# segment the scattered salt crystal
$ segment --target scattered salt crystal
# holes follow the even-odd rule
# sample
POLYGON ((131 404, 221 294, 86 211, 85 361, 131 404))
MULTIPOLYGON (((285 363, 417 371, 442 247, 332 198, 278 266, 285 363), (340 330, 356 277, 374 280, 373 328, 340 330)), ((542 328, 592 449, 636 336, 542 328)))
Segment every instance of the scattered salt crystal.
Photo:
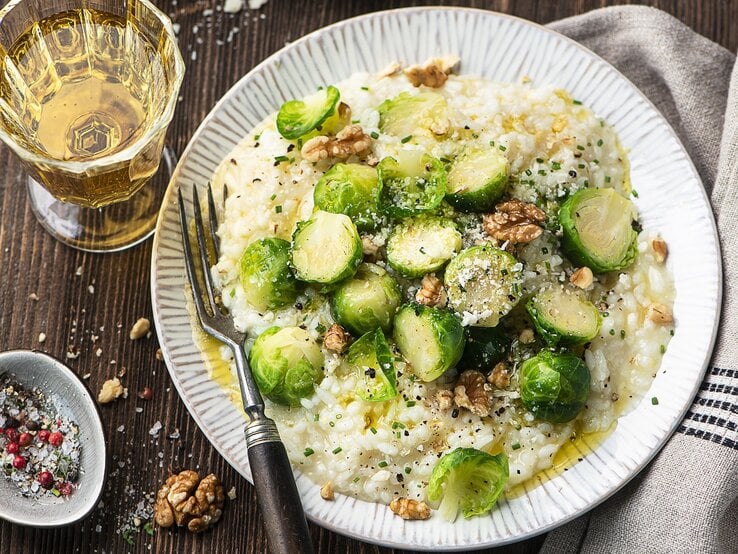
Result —
POLYGON ((125 432, 125 425, 120 425, 117 429, 117 431, 122 433, 125 432))
POLYGON ((211 9, 206 9, 204 10, 203 10, 202 14, 204 17, 208 17, 212 15, 213 14, 213 10, 211 9))
POLYGON ((103 352, 101 348, 99 348, 95 351, 95 355, 98 357, 101 357, 103 352))
POLYGON ((197 34, 199 30, 199 26, 197 25, 193 25, 192 30, 192 34, 197 34))
POLYGON ((121 461, 118 461, 117 463, 119 468, 121 468, 121 469, 125 467, 125 462, 121 461))
POLYGON ((40 343, 44 343, 46 339, 46 334, 42 332, 38 334, 38 342, 40 343))
POLYGON ((35 292, 28 295, 30 296, 28 297, 30 300, 37 301, 39 300, 39 297, 35 292))
POLYGON ((170 439, 175 440, 180 438, 180 432, 178 428, 177 429, 176 427, 174 432, 169 434, 168 437, 170 439))
POLYGON ((191 59, 192 61, 196 61, 197 57, 197 51, 193 51, 191 55, 191 59))
POLYGON ((94 286, 93 285, 89 285, 88 288, 88 290, 90 294, 94 294, 95 290, 94 286))
MULTIPOLYGON (((243 9, 244 5, 243 0, 225 0, 223 7, 223 12, 228 13, 238 13, 243 9)), ((249 0, 250 5, 252 0, 249 0)))
POLYGON ((228 498, 231 500, 235 500, 237 496, 235 486, 232 486, 230 490, 227 493, 228 498))
POLYGON ((141 407, 136 407, 135 409, 136 413, 141 413, 143 412, 143 408, 141 407))
POLYGON ((84 380, 88 380, 91 375, 90 373, 87 373, 82 376, 83 381, 84 380))
POLYGON ((102 528, 101 524, 97 524, 95 528, 95 532, 100 533, 101 533, 102 529, 102 528))
POLYGON ((176 36, 179 33, 181 26, 179 23, 173 23, 173 29, 176 36))
POLYGON ((75 275, 80 276, 82 275, 83 271, 83 270, 82 266, 78 266, 76 270, 75 275))
POLYGON ((255 10, 259 9, 266 4, 268 0, 248 0, 248 5, 251 10, 255 10))
POLYGON ((149 429, 149 434, 152 436, 157 436, 162 428, 162 426, 161 422, 157 420, 150 430, 149 429))

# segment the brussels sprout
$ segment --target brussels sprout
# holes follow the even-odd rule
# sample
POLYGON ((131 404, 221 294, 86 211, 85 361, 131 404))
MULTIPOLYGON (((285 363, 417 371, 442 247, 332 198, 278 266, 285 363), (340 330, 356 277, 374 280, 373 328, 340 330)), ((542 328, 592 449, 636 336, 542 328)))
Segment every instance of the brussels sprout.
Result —
POLYGON ((399 350, 412 367, 412 372, 422 380, 428 382, 437 378, 450 368, 456 365, 463 353, 464 345, 464 334, 463 329, 457 318, 448 310, 415 304, 406 304, 398 311, 394 321, 394 338, 399 350))
POLYGON ((403 218, 433 210, 438 207, 443 200, 447 185, 445 168, 440 161, 419 151, 402 151, 397 159, 388 157, 381 160, 377 167, 380 188, 379 199, 379 206, 387 215, 397 218, 403 218))
POLYGON ((522 266, 511 254, 487 244, 470 247, 464 250, 450 262, 446 268, 444 277, 450 306, 465 320, 476 326, 485 327, 495 327, 500 319, 512 310, 521 297, 521 278, 522 266))
POLYGON ((393 269, 402 275, 409 278, 419 277, 442 268, 462 247, 462 238, 453 221, 441 217, 429 216, 419 216, 404 221, 393 229, 387 241, 386 252, 388 262, 393 269))
POLYGON ((586 266, 596 273, 625 269, 632 263, 637 255, 637 214, 632 202, 618 193, 613 189, 582 189, 566 200, 559 210, 559 218, 563 231, 562 250, 572 262, 581 266, 586 266))
POLYGON ((306 97, 301 100, 291 100, 284 103, 277 114, 276 125, 279 132, 286 139, 297 139, 319 126, 335 112, 340 98, 340 91, 332 85, 306 97))
POLYGON ((484 371, 490 371, 496 364, 504 359, 512 341, 497 327, 488 328, 480 327, 467 327, 466 332, 467 337, 463 356, 458 365, 464 369, 478 369, 484 371))
POLYGON ((540 292, 528 301, 526 308, 532 319, 537 331, 549 346, 554 346, 558 344, 569 346, 583 344, 591 340, 597 335, 601 322, 601 317, 599 311, 593 304, 572 291, 557 286, 553 286, 540 292))
POLYGON ((364 335, 351 345, 347 354, 346 361, 359 377, 359 382, 356 388, 356 393, 361 399, 371 402, 380 402, 389 400, 397 396, 396 381, 396 375, 391 350, 381 329, 376 329, 364 335))
POLYGON ((316 184, 314 191, 314 204, 319 210, 347 215, 352 219, 360 231, 371 231, 377 226, 377 210, 378 182, 376 169, 366 165, 338 163, 331 167, 316 184))
POLYGON ((356 227, 348 216, 321 211, 316 211, 308 221, 300 222, 293 236, 292 251, 292 265, 297 278, 306 282, 331 284, 352 276, 361 262, 363 255, 362 243, 356 227))
POLYGON ((448 187, 446 200, 457 209, 468 212, 489 212, 505 191, 508 177, 506 157, 497 149, 472 149, 465 151, 455 159, 448 173, 448 187))
POLYGON ((414 95, 404 92, 391 99, 385 100, 378 108, 380 118, 379 127, 382 132, 402 138, 418 133, 431 134, 438 136, 446 134, 448 127, 448 112, 446 100, 442 95, 434 92, 422 92, 414 95))
POLYGON ((245 250, 240 261, 240 279, 247 301, 259 311, 272 310, 294 302, 299 292, 299 284, 296 280, 289 266, 290 254, 290 243, 282 239, 273 237, 258 240, 250 244, 245 250))
POLYGON ((584 406, 588 398, 590 386, 590 373, 585 363, 571 352, 556 353, 544 350, 523 363, 520 369, 519 379, 521 399, 524 405, 536 418, 553 423, 563 423, 574 419, 584 406))
POLYGON ((350 331, 356 337, 378 328, 388 332, 391 328, 395 313, 402 300, 400 288, 395 279, 380 266, 369 263, 361 263, 354 277, 341 283, 333 293, 331 304, 334 316, 339 323, 350 331))
POLYGON ((457 448, 441 458, 434 467, 428 485, 428 499, 434 503, 442 498, 439 510, 442 517, 450 522, 455 521, 460 508, 465 519, 490 512, 504 489, 509 477, 509 468, 507 456, 503 453, 494 455, 472 448, 457 448))
POLYGON ((306 330, 296 327, 281 328, 276 326, 267 329, 257 337, 249 353, 249 362, 255 380, 262 394, 276 403, 292 406, 298 406, 301 399, 313 395, 314 387, 322 381, 324 359, 320 348, 306 330))

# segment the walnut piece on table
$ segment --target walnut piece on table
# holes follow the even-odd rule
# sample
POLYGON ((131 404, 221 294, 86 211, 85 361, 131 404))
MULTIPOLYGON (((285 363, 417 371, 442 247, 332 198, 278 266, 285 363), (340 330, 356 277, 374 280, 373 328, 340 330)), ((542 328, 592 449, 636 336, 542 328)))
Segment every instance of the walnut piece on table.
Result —
POLYGON ((333 323, 324 336, 324 345, 327 350, 341 354, 347 347, 350 340, 350 336, 344 328, 339 323, 333 323))
POLYGON ((120 380, 116 377, 105 381, 101 389, 98 394, 98 402, 101 404, 109 403, 121 396, 127 396, 127 390, 121 385, 120 380))
POLYGON ((454 388, 454 402, 458 407, 467 409, 477 416, 481 417, 488 416, 490 411, 490 404, 489 397, 485 388, 486 377, 480 372, 476 370, 467 370, 460 375, 454 388))
POLYGON ((154 509, 154 518, 157 525, 167 528, 175 524, 180 527, 185 526, 193 533, 198 533, 206 530, 218 522, 221 516, 225 497, 222 486, 219 480, 214 474, 210 474, 201 480, 197 472, 190 470, 186 470, 177 474, 170 476, 157 493, 154 509))
POLYGON ((431 510, 429 506, 423 502, 403 497, 393 498, 389 506, 392 512, 406 520, 425 520, 431 517, 431 510))
POLYGON ((332 481, 327 481, 320 490, 320 495, 323 500, 331 501, 335 499, 335 495, 333 487, 332 481))
POLYGON ((446 293, 442 283, 434 274, 426 274, 421 281, 421 287, 417 292, 415 296, 417 302, 424 305, 435 307, 445 306, 447 301, 446 293))
POLYGON ((458 64, 460 60, 457 56, 446 56, 438 58, 432 58, 428 60, 423 64, 414 65, 406 68, 404 72, 408 79, 414 87, 425 86, 432 88, 437 88, 442 86, 448 78, 448 76, 458 64))
POLYGON ((368 150, 372 146, 371 137, 365 133, 359 125, 353 124, 345 127, 333 137, 327 136, 317 136, 308 140, 302 147, 301 152, 304 159, 311 162, 317 162, 329 158, 346 159, 353 155, 362 153, 368 150))
POLYGON ((139 318, 134 324, 130 330, 129 335, 130 340, 136 340, 144 337, 148 335, 151 326, 150 321, 146 318, 139 318))
POLYGON ((483 228, 487 234, 501 241, 507 241, 512 244, 527 243, 537 238, 544 232, 540 224, 545 221, 545 212, 533 204, 523 202, 517 199, 498 204, 495 208, 495 212, 483 216, 483 228))
POLYGON ((654 252, 656 261, 659 263, 663 263, 666 261, 668 254, 668 248, 667 244, 661 237, 651 240, 651 246, 654 252))

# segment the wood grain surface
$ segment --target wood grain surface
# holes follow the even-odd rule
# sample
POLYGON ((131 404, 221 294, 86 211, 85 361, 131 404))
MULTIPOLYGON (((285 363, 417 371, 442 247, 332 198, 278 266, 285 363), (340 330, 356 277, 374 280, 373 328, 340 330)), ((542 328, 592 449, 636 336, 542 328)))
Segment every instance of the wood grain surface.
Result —
MULTIPOLYGON (((123 253, 100 255, 78 252, 55 241, 37 224, 26 197, 24 169, 8 148, 0 144, 0 271, 0 350, 20 348, 38 349, 63 359, 70 346, 79 349, 80 356, 67 362, 78 375, 90 374, 86 381, 93 392, 125 366, 127 372, 121 379, 130 392, 128 398, 102 407, 103 423, 106 430, 111 469, 101 506, 80 524, 53 530, 41 530, 0 523, 0 554, 71 552, 98 553, 150 552, 175 553, 260 553, 269 551, 252 487, 214 451, 189 415, 173 387, 164 364, 156 359, 156 337, 131 342, 127 332, 139 317, 151 317, 149 277, 151 241, 123 253), (144 532, 134 534, 129 545, 120 530, 130 521, 138 503, 155 492, 170 470, 188 468, 220 475, 226 490, 235 487, 237 498, 228 502, 221 522, 212 531, 196 536, 184 530, 157 530, 152 537, 144 532), (153 388, 153 399, 145 401, 135 395, 146 386, 153 388), (156 439, 148 432, 158 421, 163 427, 156 439), (46 342, 38 343, 39 333, 46 333, 46 342)), ((221 9, 224 0, 157 0, 157 4, 179 25, 179 42, 188 67, 179 103, 169 134, 169 145, 181 154, 194 130, 219 98, 246 72, 286 43, 332 22, 371 11, 439 2, 381 0, 271 0, 256 12, 247 8, 236 14, 224 14, 221 9)), ((657 0, 639 3, 655 6, 675 15, 695 30, 733 51, 738 47, 738 3, 727 0, 657 0)), ((449 3, 511 13, 541 23, 623 2, 599 0, 500 0, 449 3)), ((362 543, 310 525, 317 553, 388 553, 396 551, 362 543)), ((542 537, 489 552, 501 553, 537 552, 542 537)))

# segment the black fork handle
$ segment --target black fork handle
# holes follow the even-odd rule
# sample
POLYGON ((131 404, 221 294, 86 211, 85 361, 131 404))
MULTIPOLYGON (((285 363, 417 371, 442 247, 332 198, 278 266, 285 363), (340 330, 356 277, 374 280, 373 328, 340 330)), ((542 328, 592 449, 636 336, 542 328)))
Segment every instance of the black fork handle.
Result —
POLYGON ((269 549, 272 554, 313 554, 313 547, 307 523, 286 451, 282 442, 278 441, 256 443, 248 448, 248 457, 259 504, 267 533, 269 549))

